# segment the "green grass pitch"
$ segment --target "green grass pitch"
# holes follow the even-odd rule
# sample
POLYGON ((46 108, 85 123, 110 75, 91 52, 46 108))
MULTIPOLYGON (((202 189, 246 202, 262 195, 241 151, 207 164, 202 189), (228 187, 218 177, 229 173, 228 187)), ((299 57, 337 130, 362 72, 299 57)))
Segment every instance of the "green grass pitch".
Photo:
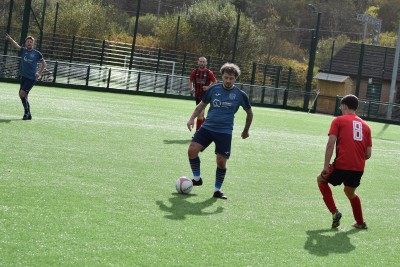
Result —
POLYGON ((398 266, 400 246, 399 223, 400 219, 399 168, 400 146, 400 126, 369 122, 373 132, 373 152, 358 190, 363 206, 364 216, 369 227, 367 231, 352 230, 353 216, 342 186, 333 189, 336 202, 343 215, 339 230, 330 230, 331 217, 323 202, 316 183, 316 177, 322 168, 328 129, 333 116, 320 115, 266 108, 254 108, 254 120, 248 140, 241 140, 240 135, 245 119, 245 111, 239 110, 236 117, 231 157, 223 189, 229 200, 212 199, 216 165, 213 145, 201 154, 203 186, 195 189, 188 195, 178 195, 175 190, 175 180, 182 175, 191 176, 187 155, 187 148, 193 134, 186 129, 186 122, 196 105, 192 101, 35 86, 30 95, 33 121, 22 121, 23 110, 19 99, 17 84, 0 83, 0 266, 398 266))

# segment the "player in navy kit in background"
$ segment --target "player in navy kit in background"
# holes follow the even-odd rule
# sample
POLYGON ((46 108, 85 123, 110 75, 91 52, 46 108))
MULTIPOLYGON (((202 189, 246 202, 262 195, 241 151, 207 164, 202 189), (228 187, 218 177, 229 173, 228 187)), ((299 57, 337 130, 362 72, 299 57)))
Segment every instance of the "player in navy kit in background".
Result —
MULTIPOLYGON (((196 105, 198 105, 202 99, 206 92, 211 86, 217 82, 217 81, 212 71, 206 68, 207 66, 207 59, 204 57, 200 57, 198 60, 198 67, 191 72, 189 80, 189 89, 196 94, 195 95, 196 105)), ((201 126, 205 120, 204 114, 204 110, 197 116, 196 125, 196 132, 201 126)))
POLYGON ((20 50, 20 55, 21 59, 20 66, 20 89, 19 94, 24 110, 23 120, 31 120, 32 118, 30 110, 30 106, 28 100, 28 95, 34 84, 46 67, 46 63, 41 53, 34 49, 34 38, 30 36, 26 37, 25 42, 25 47, 22 47, 6 33, 5 39, 11 42, 14 47, 20 50), (38 70, 38 62, 42 63, 40 69, 38 70))
POLYGON ((200 175, 200 159, 198 154, 206 148, 213 142, 215 143, 216 163, 217 163, 215 188, 213 196, 214 198, 228 199, 221 190, 225 177, 227 168, 225 167, 230 156, 233 126, 234 124, 234 115, 241 106, 247 113, 245 125, 241 135, 244 140, 249 136, 249 129, 253 118, 253 114, 248 96, 234 84, 240 73, 238 65, 227 63, 221 67, 220 71, 223 83, 215 85, 208 89, 202 100, 196 107, 193 113, 187 123, 187 126, 190 131, 194 128, 194 119, 205 109, 208 104, 210 105, 206 120, 200 129, 196 132, 188 149, 188 156, 190 165, 194 176, 192 180, 194 186, 200 186, 203 182, 200 175))

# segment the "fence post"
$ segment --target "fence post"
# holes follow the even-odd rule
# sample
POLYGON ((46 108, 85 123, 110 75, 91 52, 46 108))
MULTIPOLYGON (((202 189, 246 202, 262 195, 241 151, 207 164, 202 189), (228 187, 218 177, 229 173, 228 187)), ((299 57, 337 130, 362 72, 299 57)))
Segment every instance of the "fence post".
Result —
POLYGON ((255 84, 255 80, 256 72, 257 65, 254 61, 252 65, 252 70, 251 83, 249 84, 253 85, 255 84))
POLYGON ((139 91, 140 84, 141 72, 139 71, 137 75, 137 78, 136 91, 139 91))
POLYGON ((288 94, 289 90, 285 89, 284 92, 283 104, 283 108, 286 108, 287 106, 288 94))
POLYGON ((280 79, 282 67, 281 66, 277 66, 276 73, 275 72, 276 77, 275 82, 275 88, 279 88, 280 83, 280 79))
POLYGON ((286 89, 290 89, 291 77, 292 73, 292 69, 293 68, 289 67, 288 74, 288 79, 286 89))
POLYGON ((24 44, 25 42, 25 38, 27 37, 29 28, 29 24, 31 9, 32 0, 25 0, 23 15, 22 27, 21 32, 20 44, 24 44))
POLYGON ((90 64, 87 69, 86 82, 86 86, 90 85, 89 84, 90 69, 90 67, 91 69, 90 64))
POLYGON ((261 85, 265 86, 266 82, 267 73, 268 67, 268 65, 266 64, 264 64, 263 75, 263 84, 261 85))
POLYGON ((157 62, 156 67, 156 73, 160 72, 159 71, 160 62, 161 52, 161 48, 158 48, 157 62))
POLYGON ((100 58, 100 66, 102 66, 104 58, 104 54, 106 41, 104 39, 102 43, 102 48, 100 58))
POLYGON ((237 9, 237 22, 235 34, 233 49, 232 58, 232 63, 235 63, 236 56, 237 44, 239 32, 240 20, 240 11, 241 10, 237 9))
POLYGON ((174 46, 174 50, 178 49, 177 48, 178 37, 179 33, 180 17, 179 15, 178 18, 176 30, 175 41, 174 46))
POLYGON ((111 76, 111 68, 109 68, 108 76, 107 81, 107 90, 109 88, 111 76))
POLYGON ((367 116, 367 120, 370 116, 371 104, 371 101, 368 101, 368 107, 367 116))
POLYGON ((334 116, 338 116, 339 114, 340 98, 341 97, 337 96, 336 97, 335 105, 334 116))
POLYGON ((363 42, 361 45, 359 61, 358 71, 356 85, 356 89, 355 94, 358 98, 359 95, 361 80, 363 64, 364 56, 365 45, 363 42))
POLYGON ((282 67, 278 65, 276 73, 276 77, 277 77, 275 81, 274 97, 274 101, 273 104, 277 104, 278 102, 278 91, 277 87, 278 89, 280 84, 280 79, 282 67))
POLYGON ((186 65, 187 53, 186 51, 184 54, 183 63, 182 67, 181 76, 184 76, 185 72, 186 65))
POLYGON ((54 23, 53 27, 52 40, 51 50, 53 57, 54 55, 55 38, 57 26, 58 17, 59 9, 59 4, 57 1, 56 5, 56 9, 54 23))
POLYGON ((75 43, 76 37, 74 36, 73 35, 72 44, 70 56, 70 58, 69 62, 72 62, 74 50, 75 43))
POLYGON ((58 61, 55 62, 55 63, 53 75, 53 83, 57 82, 56 81, 57 74, 58 68, 58 61))
POLYGON ((164 94, 167 94, 168 83, 169 79, 169 75, 166 75, 166 78, 164 90, 164 94))
MULTIPOLYGON (((12 0, 10 0, 10 4, 9 15, 7 25, 6 32, 9 33, 10 33, 11 25, 12 21, 13 5, 14 1, 12 0)), ((4 48, 4 53, 2 54, 7 55, 8 51, 8 41, 5 41, 4 48)))

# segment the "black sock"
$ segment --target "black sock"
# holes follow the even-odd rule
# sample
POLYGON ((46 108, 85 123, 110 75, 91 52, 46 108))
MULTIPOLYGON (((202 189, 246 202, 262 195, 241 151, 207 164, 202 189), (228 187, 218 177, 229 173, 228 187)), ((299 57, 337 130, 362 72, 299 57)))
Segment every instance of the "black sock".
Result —
POLYGON ((28 114, 30 111, 29 102, 28 102, 26 97, 21 97, 21 101, 24 108, 25 114, 28 114))
POLYGON ((216 190, 220 190, 224 181, 224 180, 226 173, 227 169, 221 169, 217 167, 216 172, 216 177, 215 188, 216 190))
POLYGON ((189 159, 190 165, 192 170, 193 176, 198 177, 200 177, 200 159, 201 158, 197 157, 193 159, 189 159))

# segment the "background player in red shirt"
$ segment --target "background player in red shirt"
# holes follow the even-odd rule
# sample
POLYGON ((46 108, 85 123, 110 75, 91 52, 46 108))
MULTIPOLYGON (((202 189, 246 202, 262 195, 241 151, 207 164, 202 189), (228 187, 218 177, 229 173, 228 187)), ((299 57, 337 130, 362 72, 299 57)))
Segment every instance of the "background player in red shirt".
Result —
POLYGON ((326 205, 333 217, 332 228, 337 228, 340 224, 340 220, 342 215, 336 207, 335 203, 329 183, 335 186, 344 183, 344 191, 351 204, 354 217, 357 222, 352 226, 359 229, 368 229, 363 217, 360 198, 355 192, 356 188, 360 185, 360 181, 363 174, 366 160, 371 157, 372 145, 371 130, 367 123, 355 114, 358 107, 358 98, 353 95, 346 95, 341 101, 342 116, 337 117, 332 121, 328 135, 329 137, 326 147, 324 166, 322 171, 317 179, 318 185, 326 205), (336 144, 336 155, 332 165, 330 162, 335 146, 336 144))
MULTIPOLYGON (((195 93, 196 106, 200 103, 205 93, 211 86, 217 82, 217 81, 212 71, 206 68, 207 64, 207 59, 204 57, 200 57, 198 60, 198 67, 191 72, 189 80, 189 89, 195 93)), ((196 130, 197 132, 205 120, 204 114, 204 110, 197 116, 196 125, 196 130)))

